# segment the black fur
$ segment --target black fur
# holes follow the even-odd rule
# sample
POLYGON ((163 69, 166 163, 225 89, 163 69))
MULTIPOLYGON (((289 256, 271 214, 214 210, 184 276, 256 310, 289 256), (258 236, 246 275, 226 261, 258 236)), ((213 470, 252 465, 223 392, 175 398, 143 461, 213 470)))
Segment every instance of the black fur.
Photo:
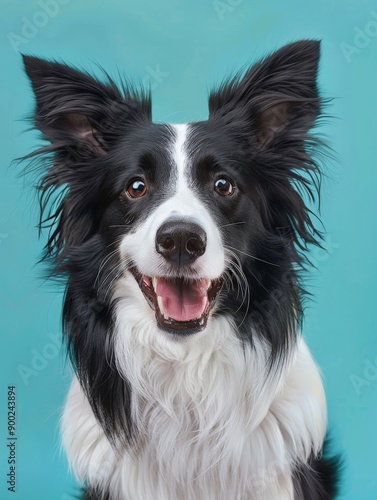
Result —
MULTIPOLYGON (((28 157, 45 167, 39 186, 41 210, 40 227, 51 228, 43 259, 49 262, 51 275, 64 277, 67 282, 63 316, 65 336, 71 360, 96 416, 110 440, 117 438, 128 444, 137 442, 138 437, 130 413, 131 386, 118 373, 112 362, 114 317, 111 290, 117 278, 118 256, 113 252, 121 237, 143 218, 143 203, 154 205, 170 195, 165 175, 168 162, 166 147, 171 135, 169 126, 151 123, 151 104, 149 94, 124 83, 120 90, 107 75, 105 83, 63 64, 24 56, 25 69, 31 81, 36 98, 34 124, 50 143, 28 157), (134 206, 122 194, 129 181, 137 175, 147 178, 150 189, 149 199, 134 206)), ((238 322, 240 339, 253 345, 252 328, 272 346, 271 367, 279 367, 293 342, 302 317, 304 289, 301 274, 308 262, 305 252, 310 244, 321 245, 321 234, 314 223, 308 203, 317 200, 321 173, 314 154, 322 145, 308 132, 316 123, 323 106, 316 83, 319 57, 319 42, 303 41, 286 46, 220 86, 209 98, 209 121, 193 123, 188 143, 193 165, 196 190, 222 229, 225 241, 234 261, 241 267, 251 294, 249 300, 238 290, 235 280, 231 278, 221 295, 222 306, 216 314, 232 313, 238 322), (226 200, 207 194, 215 173, 227 174, 240 186, 236 196, 226 200)), ((336 464, 313 458, 310 469, 299 467, 294 475, 299 498, 333 498, 336 464)), ((95 493, 88 492, 86 498, 95 498, 95 493)))
POLYGON ((92 489, 88 489, 84 491, 82 495, 81 500, 111 500, 110 496, 108 492, 101 491, 101 493, 98 492, 92 489))
POLYGON ((295 500, 331 500, 337 497, 339 492, 340 472, 342 465, 342 461, 341 457, 335 455, 331 456, 328 452, 329 444, 326 439, 323 450, 321 455, 317 457, 311 456, 307 464, 298 466, 294 472, 293 477, 295 492, 295 500))

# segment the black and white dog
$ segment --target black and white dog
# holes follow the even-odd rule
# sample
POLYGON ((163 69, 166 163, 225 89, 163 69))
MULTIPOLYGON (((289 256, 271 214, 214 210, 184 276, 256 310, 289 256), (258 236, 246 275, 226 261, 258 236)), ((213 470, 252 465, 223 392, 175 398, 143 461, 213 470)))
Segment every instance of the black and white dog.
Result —
POLYGON ((50 143, 29 156, 45 169, 40 183, 41 225, 51 227, 44 257, 51 263, 51 275, 67 278, 63 315, 67 346, 76 374, 67 399, 62 420, 63 443, 73 470, 86 489, 85 498, 121 500, 278 500, 335 498, 337 462, 322 455, 327 425, 326 404, 320 373, 300 333, 303 291, 301 275, 307 261, 304 253, 309 244, 320 244, 321 237, 305 200, 316 200, 321 171, 312 156, 320 143, 309 133, 323 109, 316 82, 319 57, 319 42, 301 41, 286 46, 221 85, 209 98, 209 118, 205 121, 178 125, 152 123, 150 95, 126 83, 117 86, 107 74, 105 83, 66 65, 24 55, 24 63, 36 97, 34 124, 50 143))

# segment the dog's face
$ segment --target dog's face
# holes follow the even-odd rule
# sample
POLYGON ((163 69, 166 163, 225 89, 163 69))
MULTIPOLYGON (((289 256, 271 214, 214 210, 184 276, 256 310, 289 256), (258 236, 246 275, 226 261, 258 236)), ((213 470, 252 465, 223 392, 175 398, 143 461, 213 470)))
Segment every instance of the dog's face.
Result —
POLYGON ((111 291, 119 279, 136 280, 138 297, 150 305, 150 313, 161 330, 178 336, 202 332, 212 315, 230 312, 243 318, 253 310, 253 305, 272 293, 283 276, 289 289, 294 286, 293 266, 298 257, 295 246, 314 240, 315 231, 302 198, 295 188, 295 183, 308 184, 299 171, 309 171, 315 167, 305 150, 307 135, 319 112, 316 78, 319 50, 318 42, 298 42, 282 49, 252 68, 242 77, 235 77, 210 96, 210 115, 208 121, 179 125, 152 123, 149 97, 130 88, 118 90, 113 82, 101 83, 87 75, 60 64, 29 57, 23 58, 37 98, 36 125, 53 145, 41 152, 54 152, 53 164, 42 181, 41 188, 45 196, 57 187, 66 189, 65 196, 53 215, 53 225, 47 251, 69 275, 71 284, 76 280, 80 293, 87 293, 97 301, 105 304, 111 301, 111 291))
MULTIPOLYGON (((143 295, 140 300, 146 300, 154 311, 159 328, 171 333, 186 334, 197 332, 205 328, 209 315, 216 305, 230 266, 234 265, 243 252, 254 252, 253 244, 262 230, 260 218, 253 202, 250 190, 250 182, 242 174, 243 148, 234 151, 227 142, 227 131, 226 126, 204 122, 184 125, 145 125, 119 144, 119 150, 114 153, 124 159, 124 168, 120 179, 116 175, 116 180, 121 188, 119 194, 107 207, 102 225, 110 246, 116 233, 110 228, 122 228, 122 234, 119 240, 120 261, 137 282, 143 295)), ((110 152, 109 171, 112 162, 110 152)))
POLYGON ((199 174, 195 156, 188 151, 190 127, 186 125, 172 126, 159 125, 157 129, 159 154, 155 154, 156 147, 144 140, 142 157, 136 160, 138 165, 136 174, 127 180, 121 203, 127 211, 128 220, 132 220, 132 229, 122 238, 120 246, 121 260, 128 263, 131 273, 137 281, 144 296, 156 313, 158 327, 169 332, 185 334, 196 332, 205 328, 210 311, 222 286, 222 275, 224 271, 224 252, 220 230, 214 218, 215 211, 209 209, 209 203, 216 204, 216 198, 233 194, 235 188, 232 180, 219 172, 217 178, 212 175, 203 179, 199 174))

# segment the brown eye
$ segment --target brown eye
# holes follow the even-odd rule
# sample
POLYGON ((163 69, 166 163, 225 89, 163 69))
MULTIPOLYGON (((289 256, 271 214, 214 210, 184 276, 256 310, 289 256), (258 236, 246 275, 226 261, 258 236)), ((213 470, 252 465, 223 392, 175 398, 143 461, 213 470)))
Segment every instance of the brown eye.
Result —
POLYGON ((127 194, 132 198, 140 198, 144 196, 147 192, 147 188, 145 182, 141 179, 135 179, 130 182, 130 183, 127 188, 127 194))
POLYGON ((215 181, 214 188, 215 191, 222 196, 229 196, 233 194, 235 189, 234 185, 229 179, 221 177, 215 181))

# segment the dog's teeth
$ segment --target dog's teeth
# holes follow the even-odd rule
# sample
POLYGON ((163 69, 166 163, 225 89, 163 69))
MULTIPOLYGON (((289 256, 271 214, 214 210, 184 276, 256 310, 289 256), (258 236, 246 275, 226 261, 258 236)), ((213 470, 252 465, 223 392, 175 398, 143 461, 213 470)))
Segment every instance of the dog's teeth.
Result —
POLYGON ((152 283, 154 291, 156 291, 157 287, 157 277, 153 277, 152 279, 152 283))
POLYGON ((163 307, 162 298, 163 297, 157 296, 157 300, 159 308, 161 313, 164 317, 165 319, 169 319, 169 317, 165 312, 163 307))
POLYGON ((212 281, 209 279, 206 280, 207 289, 209 289, 211 285, 212 281))
POLYGON ((157 295, 157 300, 159 308, 162 314, 164 312, 163 310, 162 297, 158 296, 157 295))

